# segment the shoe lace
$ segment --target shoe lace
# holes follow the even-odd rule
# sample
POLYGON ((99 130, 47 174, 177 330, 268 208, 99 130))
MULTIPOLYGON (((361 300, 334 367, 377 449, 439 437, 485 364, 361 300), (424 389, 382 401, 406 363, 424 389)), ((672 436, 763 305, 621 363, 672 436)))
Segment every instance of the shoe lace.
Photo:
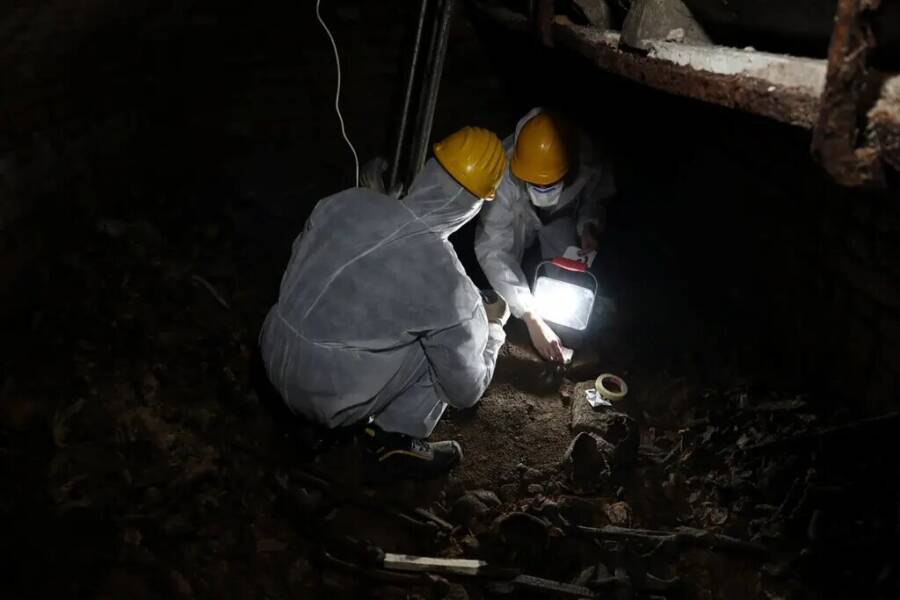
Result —
POLYGON ((412 451, 422 453, 426 453, 430 451, 430 445, 423 440, 414 438, 411 440, 410 447, 412 451))

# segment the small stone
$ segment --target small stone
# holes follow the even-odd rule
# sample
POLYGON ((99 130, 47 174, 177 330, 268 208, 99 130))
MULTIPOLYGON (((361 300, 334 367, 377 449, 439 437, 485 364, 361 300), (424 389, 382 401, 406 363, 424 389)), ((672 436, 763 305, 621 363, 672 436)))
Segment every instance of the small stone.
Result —
POLYGON ((189 414, 190 422, 195 425, 200 431, 205 432, 209 430, 210 424, 214 418, 213 413, 208 409, 202 408, 189 414))
POLYGON ((604 0, 575 0, 575 2, 580 8, 591 26, 601 30, 606 30, 612 28, 612 19, 609 4, 604 0))
POLYGON ((294 505, 299 512, 303 514, 310 514, 320 509, 324 502, 324 494, 319 490, 300 487, 295 490, 291 495, 294 501, 294 505))
POLYGON ((544 491, 543 487, 539 484, 529 484, 527 488, 528 493, 532 495, 541 495, 544 491))
POLYGON ((326 569, 320 575, 322 585, 327 589, 337 592, 338 597, 342 597, 350 590, 355 590, 357 586, 357 581, 351 576, 342 572, 337 571, 333 569, 326 569))
POLYGON ((685 5, 683 0, 633 0, 629 3, 631 7, 621 27, 621 44, 647 51, 654 40, 664 39, 668 33, 678 28, 683 30, 683 41, 696 45, 708 45, 712 43, 705 31, 685 5))
POLYGON ((22 431, 29 429, 37 421, 36 417, 38 414, 37 404, 17 396, 12 395, 9 399, 0 404, 0 425, 13 430, 22 431))
POLYGON ((575 496, 566 496, 561 499, 559 503, 559 509, 560 513, 569 523, 573 524, 589 526, 597 526, 606 524, 604 517, 605 515, 604 506, 600 500, 592 500, 575 496))
POLYGON ((823 511, 819 509, 814 509, 807 527, 807 536, 810 541, 817 541, 821 539, 822 535, 823 513, 823 511))
MULTIPOLYGON (((121 567, 117 567, 106 572, 100 581, 95 597, 102 598, 149 598, 154 596, 150 591, 148 580, 134 572, 130 572, 121 567)), ((170 574, 171 587, 177 592, 179 588, 179 582, 170 574)))
POLYGON ((178 571, 173 570, 171 573, 172 588, 177 596, 189 598, 193 596, 193 590, 191 585, 187 579, 178 571))
POLYGON ((143 537, 141 532, 137 528, 131 527, 126 527, 123 531, 122 537, 125 544, 134 545, 141 545, 143 537))
POLYGON ((554 512, 559 510, 559 503, 553 500, 546 499, 542 503, 540 509, 543 512, 554 512))
POLYGON ((515 483, 503 484, 505 485, 500 486, 499 491, 499 495, 501 499, 505 502, 511 502, 516 498, 517 494, 518 487, 515 483))
POLYGON ((667 480, 663 481, 661 485, 663 493, 670 502, 676 502, 684 496, 684 476, 676 472, 670 472, 667 480))
POLYGON ((451 512, 455 520, 466 527, 470 527, 478 518, 488 512, 488 507, 472 493, 466 493, 454 502, 451 512))
POLYGON ((609 409, 593 409, 586 400, 581 399, 573 403, 571 428, 573 433, 590 432, 596 433, 612 444, 617 445, 633 435, 639 443, 637 433, 637 426, 629 416, 609 409))
POLYGON ((152 373, 148 372, 144 374, 141 386, 141 394, 143 399, 147 401, 151 401, 156 399, 160 385, 158 379, 152 373))
POLYGON ((163 525, 163 530, 167 536, 174 537, 180 537, 194 532, 195 528, 185 514, 175 514, 168 518, 163 525))
POLYGON ((544 476, 542 472, 534 468, 526 467, 520 474, 522 482, 526 484, 536 483, 544 478, 544 476))
POLYGON ((666 36, 665 41, 671 42, 680 43, 684 42, 685 38, 685 32, 683 28, 676 28, 669 31, 666 36))
POLYGON ((549 531, 549 525, 545 520, 529 514, 520 512, 514 512, 502 516, 495 520, 492 528, 497 534, 502 544, 508 551, 518 554, 528 562, 526 555, 531 554, 531 558, 538 560, 543 556, 548 541, 549 531))
POLYGON ((492 581, 485 584, 485 589, 492 594, 499 596, 508 596, 513 594, 516 590, 515 584, 510 581, 492 581))
POLYGON ((308 583, 310 576, 314 573, 314 569, 310 562, 305 557, 298 557, 292 564, 288 572, 288 581, 293 585, 299 585, 304 583, 308 583))
POLYGON ((477 538, 471 535, 466 535, 468 536, 463 537, 460 543, 463 548, 466 551, 465 556, 472 556, 477 555, 480 548, 480 544, 477 538))
POLYGON ((597 490, 606 486, 612 474, 611 462, 615 449, 599 435, 587 432, 577 434, 564 455, 564 462, 569 469, 573 483, 583 489, 597 490))
POLYGON ((466 493, 466 490, 464 482, 455 479, 451 479, 447 486, 446 491, 446 497, 452 500, 457 498, 461 496, 466 493))
POLYGON ((144 494, 144 503, 148 505, 153 505, 160 501, 162 496, 160 491, 156 486, 148 487, 144 494))
POLYGON ((493 491, 487 490, 472 490, 470 493, 482 502, 489 507, 497 507, 502 503, 499 497, 493 491))
POLYGON ((256 549, 257 553, 275 553, 284 551, 287 547, 287 544, 276 539, 272 538, 258 539, 257 542, 256 549))
POLYGON ((593 382, 582 382, 577 385, 572 406, 572 415, 571 428, 574 433, 590 432, 598 435, 615 448, 615 462, 628 465, 636 460, 640 439, 639 431, 636 421, 626 414, 605 408, 594 410, 584 398, 584 390, 593 385, 593 382))
POLYGON ((605 512, 611 524, 613 525, 625 527, 630 527, 632 523, 632 511, 630 506, 625 502, 620 501, 612 503, 606 506, 605 512))
POLYGON ((112 219, 100 219, 95 225, 95 229, 97 233, 103 234, 113 239, 118 239, 125 235, 129 225, 123 221, 112 219))
POLYGON ((574 581, 574 585, 582 586, 582 587, 586 586, 591 580, 594 576, 596 569, 597 568, 592 566, 583 570, 579 575, 574 581))
POLYGON ((460 583, 450 583, 444 595, 442 600, 469 600, 469 596, 465 588, 460 583))
POLYGON ((544 500, 539 508, 540 514, 552 522, 560 522, 560 509, 559 504, 551 500, 544 500))

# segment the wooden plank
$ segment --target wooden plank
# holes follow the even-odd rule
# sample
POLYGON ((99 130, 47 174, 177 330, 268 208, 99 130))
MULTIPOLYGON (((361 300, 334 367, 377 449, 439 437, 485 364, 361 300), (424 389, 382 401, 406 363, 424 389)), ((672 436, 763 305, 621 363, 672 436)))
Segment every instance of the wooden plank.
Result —
POLYGON ((487 567, 487 563, 481 560, 469 559, 456 559, 416 556, 401 554, 385 553, 383 565, 386 569, 406 571, 411 571, 461 575, 478 575, 487 567))
POLYGON ((532 592, 537 592, 572 598, 597 598, 596 594, 587 587, 550 580, 527 575, 520 575, 513 580, 513 585, 518 589, 528 590, 532 592))

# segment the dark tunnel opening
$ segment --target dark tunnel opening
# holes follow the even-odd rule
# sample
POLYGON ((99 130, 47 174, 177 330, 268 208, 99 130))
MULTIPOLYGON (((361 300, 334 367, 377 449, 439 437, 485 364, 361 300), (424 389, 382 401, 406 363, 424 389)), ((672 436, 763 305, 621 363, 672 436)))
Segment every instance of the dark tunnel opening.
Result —
MULTIPOLYGON (((453 20, 431 137, 432 143, 469 124, 505 137, 534 105, 553 108, 581 127, 612 161, 617 182, 597 256, 600 295, 612 299, 597 337, 568 369, 549 367, 535 352, 523 321, 511 319, 491 383, 477 408, 445 412, 431 439, 460 441, 465 459, 446 478, 370 486, 356 433, 332 437, 295 422, 257 364, 260 328, 277 294, 295 239, 319 200, 354 185, 354 163, 334 113, 335 59, 311 2, 137 2, 49 2, 0 6, 0 324, 5 342, 0 359, 0 555, 9 568, 0 589, 7 598, 228 597, 490 598, 498 597, 747 598, 896 597, 900 564, 888 549, 900 536, 897 455, 891 445, 900 394, 900 222, 896 172, 888 170, 884 189, 849 189, 836 184, 810 154, 810 131, 714 104, 673 95, 599 69, 566 47, 545 48, 533 35, 507 31, 479 17, 475 3, 461 2, 453 20), (586 400, 601 373, 615 373, 627 383, 626 398, 594 411, 586 400), (392 553, 446 559, 441 566, 397 571, 392 553), (478 577, 462 573, 461 559, 484 560, 478 577)), ((321 8, 341 54, 341 115, 361 162, 392 155, 418 2, 379 3, 325 0, 321 8)), ((480 289, 490 285, 475 254, 477 218, 449 238, 467 274, 480 289)), ((821 44, 774 34, 771 51, 819 50, 821 44)), ((723 40, 744 43, 753 30, 725 30, 723 40)), ((895 67, 883 50, 873 58, 881 70, 895 67)))

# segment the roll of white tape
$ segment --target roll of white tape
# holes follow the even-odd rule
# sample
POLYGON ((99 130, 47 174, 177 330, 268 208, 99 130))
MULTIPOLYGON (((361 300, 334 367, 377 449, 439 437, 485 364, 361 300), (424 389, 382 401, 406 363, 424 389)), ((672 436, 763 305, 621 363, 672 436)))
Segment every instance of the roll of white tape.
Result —
POLYGON ((608 401, 615 401, 620 400, 625 397, 628 391, 627 385, 623 379, 613 374, 607 373, 599 376, 595 382, 595 386, 598 393, 602 398, 608 401))

